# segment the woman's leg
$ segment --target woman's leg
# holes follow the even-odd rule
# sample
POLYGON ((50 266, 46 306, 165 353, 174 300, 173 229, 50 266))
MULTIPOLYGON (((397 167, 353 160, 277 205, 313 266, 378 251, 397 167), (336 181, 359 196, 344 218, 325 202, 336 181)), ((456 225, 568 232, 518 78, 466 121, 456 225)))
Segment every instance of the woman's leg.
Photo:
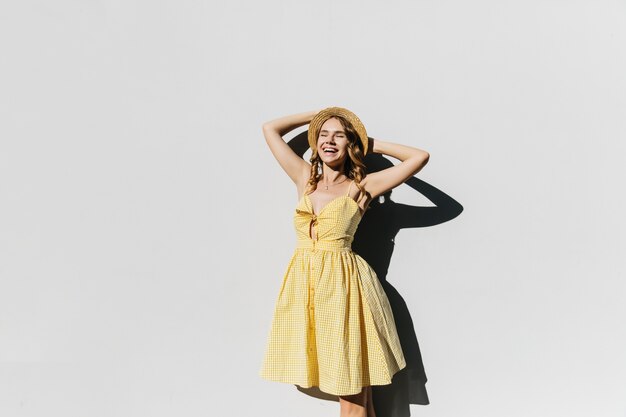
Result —
POLYGON ((340 408, 340 417, 376 417, 374 412, 372 396, 371 386, 364 387, 361 392, 357 394, 346 396, 339 396, 340 408))

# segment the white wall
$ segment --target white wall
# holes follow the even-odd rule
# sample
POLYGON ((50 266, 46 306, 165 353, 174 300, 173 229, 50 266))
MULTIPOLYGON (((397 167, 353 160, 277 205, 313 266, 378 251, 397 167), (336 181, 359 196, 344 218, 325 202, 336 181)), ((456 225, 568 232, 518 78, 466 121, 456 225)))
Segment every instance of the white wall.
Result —
MULTIPOLYGON (((422 352, 431 405, 410 405, 414 416, 623 416, 626 412, 626 338, 624 293, 625 197, 623 189, 626 124, 626 4, 622 1, 331 1, 306 2, 88 1, 4 1, 0 7, 0 414, 6 416, 169 416, 173 415, 308 416, 339 415, 337 403, 308 398, 290 385, 267 382, 257 376, 282 274, 295 243, 291 220, 296 201, 295 188, 270 154, 261 134, 261 123, 283 115, 335 105, 351 108, 364 122, 371 137, 422 147, 432 155, 429 164, 416 176, 462 204, 465 210, 451 222, 400 231, 387 278, 407 303, 422 352)), ((429 207, 432 203, 403 184, 392 195, 396 202, 429 207)))

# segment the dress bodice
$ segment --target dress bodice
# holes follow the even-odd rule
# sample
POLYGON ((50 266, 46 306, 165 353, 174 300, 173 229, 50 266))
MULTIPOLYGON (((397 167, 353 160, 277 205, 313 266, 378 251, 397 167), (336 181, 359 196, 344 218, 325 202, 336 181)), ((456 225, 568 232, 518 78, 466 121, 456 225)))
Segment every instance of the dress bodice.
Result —
POLYGON ((318 214, 314 214, 312 204, 307 193, 301 199, 295 210, 294 219, 294 224, 298 241, 301 247, 320 242, 324 242, 328 243, 327 247, 333 247, 345 249, 349 249, 362 216, 359 205, 353 198, 348 195, 338 196, 325 205, 318 214), (311 222, 315 225, 316 239, 311 238, 311 222))

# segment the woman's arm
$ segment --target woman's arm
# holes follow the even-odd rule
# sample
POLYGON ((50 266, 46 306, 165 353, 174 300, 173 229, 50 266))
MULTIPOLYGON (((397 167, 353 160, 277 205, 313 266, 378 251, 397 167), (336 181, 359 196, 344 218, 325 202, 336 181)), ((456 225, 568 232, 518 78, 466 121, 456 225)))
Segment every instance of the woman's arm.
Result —
POLYGON ((310 176, 310 164, 304 160, 292 150, 282 137, 285 134, 298 127, 309 123, 319 111, 309 111, 283 117, 264 123, 262 127, 263 133, 267 143, 271 151, 283 169, 297 186, 310 176))
POLYGON ((392 167, 366 175, 365 179, 361 184, 372 198, 379 196, 403 183, 424 167, 429 160, 429 153, 420 149, 404 145, 382 141, 375 139, 370 139, 370 148, 372 153, 379 153, 393 157, 401 161, 401 163, 392 167))

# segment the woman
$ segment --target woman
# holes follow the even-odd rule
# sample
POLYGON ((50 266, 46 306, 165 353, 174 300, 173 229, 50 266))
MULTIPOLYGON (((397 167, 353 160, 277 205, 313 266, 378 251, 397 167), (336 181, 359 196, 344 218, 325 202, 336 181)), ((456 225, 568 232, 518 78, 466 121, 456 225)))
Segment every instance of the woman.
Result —
POLYGON ((263 124, 263 133, 272 153, 295 184, 300 198, 294 216, 298 244, 287 268, 276 304, 266 352, 260 375, 265 379, 294 384, 302 389, 315 388, 339 400, 341 416, 375 416, 372 400, 371 385, 389 385, 394 374, 406 366, 388 300, 374 271, 363 258, 351 251, 351 244, 357 227, 371 200, 401 184, 423 168, 430 155, 421 149, 368 138, 365 128, 356 115, 345 108, 331 107, 323 110, 290 115, 263 124), (297 155, 281 137, 288 132, 309 122, 308 138, 312 153, 309 164, 297 155), (367 175, 363 159, 368 152, 385 154, 400 160, 398 165, 367 175))

